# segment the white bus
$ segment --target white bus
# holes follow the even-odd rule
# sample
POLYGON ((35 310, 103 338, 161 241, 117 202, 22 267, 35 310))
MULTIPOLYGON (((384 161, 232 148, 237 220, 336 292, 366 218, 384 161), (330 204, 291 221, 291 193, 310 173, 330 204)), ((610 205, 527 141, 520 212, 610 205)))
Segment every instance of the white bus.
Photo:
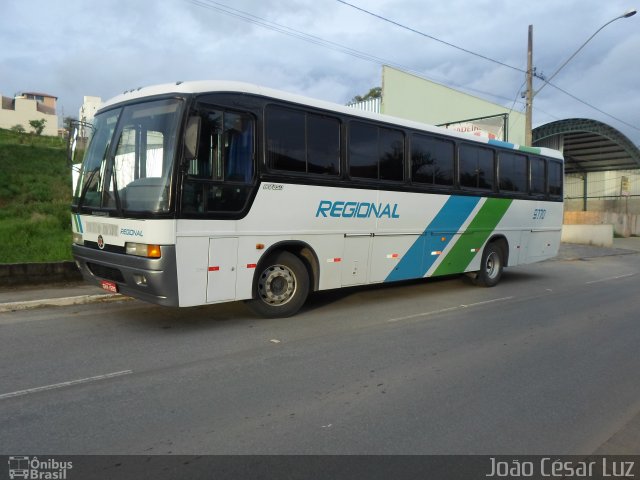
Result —
POLYGON ((85 153, 73 201, 73 255, 85 279, 108 290, 166 306, 193 306, 245 299, 254 311, 265 316, 287 316, 296 313, 312 291, 468 272, 479 285, 492 286, 499 281, 504 267, 535 262, 555 256, 559 247, 563 212, 563 158, 558 151, 513 145, 246 84, 210 81, 169 84, 129 91, 107 102, 95 116, 92 137, 85 153))

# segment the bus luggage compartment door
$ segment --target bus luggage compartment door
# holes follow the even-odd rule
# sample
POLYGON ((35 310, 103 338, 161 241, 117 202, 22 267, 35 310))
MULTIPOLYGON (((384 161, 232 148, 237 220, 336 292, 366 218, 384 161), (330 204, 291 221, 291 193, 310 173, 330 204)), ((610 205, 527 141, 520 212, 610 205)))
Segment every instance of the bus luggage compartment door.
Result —
POLYGON ((369 258, 369 252, 371 240, 371 235, 367 234, 362 235, 358 234, 354 235, 345 235, 344 250, 341 275, 342 277, 342 286, 346 286, 359 285, 367 283, 367 278, 369 258))
POLYGON ((209 258, 207 282, 207 302, 218 302, 230 300, 234 300, 236 296, 237 259, 238 241, 237 237, 230 238, 209 238, 209 258))

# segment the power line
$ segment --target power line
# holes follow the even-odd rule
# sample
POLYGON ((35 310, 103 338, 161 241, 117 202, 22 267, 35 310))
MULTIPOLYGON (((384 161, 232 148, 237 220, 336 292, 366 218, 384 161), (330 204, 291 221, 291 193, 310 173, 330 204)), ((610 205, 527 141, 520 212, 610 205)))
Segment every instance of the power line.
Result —
MULTIPOLYGON (((398 68, 426 79, 423 73, 405 65, 357 50, 347 46, 286 26, 212 0, 189 0, 192 4, 228 15, 258 26, 280 33, 329 49, 380 65, 387 65, 398 68)), ((451 47, 494 63, 525 74, 526 71, 491 58, 463 48, 442 40, 369 11, 351 4, 343 0, 336 0, 338 2, 394 25, 451 47)), ((553 84, 548 84, 577 101, 635 130, 640 130, 639 128, 596 107, 553 84)), ((447 80, 439 80, 444 83, 454 87, 504 100, 511 103, 512 99, 481 90, 455 84, 447 80)), ((554 118, 555 116, 538 108, 537 110, 554 118)), ((513 111, 517 98, 513 100, 510 111, 513 111)))
MULTIPOLYGON (((405 65, 357 50, 341 44, 286 26, 212 0, 188 0, 194 5, 216 11, 285 35, 336 51, 380 65, 386 65, 398 68, 407 72, 429 80, 423 73, 405 65)), ((492 93, 466 86, 459 85, 442 78, 441 82, 453 87, 488 96, 508 101, 512 99, 492 93)))
POLYGON ((629 123, 619 118, 614 116, 591 104, 579 98, 563 89, 552 83, 546 81, 546 85, 547 84, 568 96, 577 101, 597 111, 602 114, 627 126, 635 130, 640 131, 640 128, 629 123))
POLYGON ((385 64, 397 67, 409 71, 413 71, 410 67, 360 51, 332 41, 294 29, 290 27, 267 20, 249 13, 212 0, 189 0, 192 4, 238 18, 242 20, 262 27, 280 33, 343 53, 368 61, 378 64, 385 64))
MULTIPOLYGON (((486 56, 455 45, 428 34, 407 26, 383 16, 372 12, 363 8, 354 5, 344 0, 335 0, 338 2, 386 22, 448 46, 467 53, 497 64, 526 74, 527 72, 521 69, 504 63, 486 56)), ((633 129, 640 131, 640 128, 633 125, 608 113, 597 107, 581 99, 561 88, 551 83, 540 75, 535 76, 558 90, 568 96, 590 108, 633 129)), ((514 100, 511 110, 513 110, 513 106, 517 102, 514 100)))
POLYGON ((374 17, 391 24, 443 44, 461 51, 494 63, 507 68, 526 74, 526 70, 507 64, 492 58, 456 45, 402 24, 393 20, 347 2, 344 0, 336 0, 338 2, 353 8, 374 17))

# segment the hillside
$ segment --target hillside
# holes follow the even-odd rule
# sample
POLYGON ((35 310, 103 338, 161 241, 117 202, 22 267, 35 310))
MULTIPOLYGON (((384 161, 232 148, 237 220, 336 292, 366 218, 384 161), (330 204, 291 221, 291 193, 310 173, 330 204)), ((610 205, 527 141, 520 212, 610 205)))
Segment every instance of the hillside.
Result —
POLYGON ((71 171, 66 162, 66 145, 64 140, 54 137, 40 137, 25 133, 21 134, 0 128, 0 263, 45 262, 70 260, 71 230, 70 206, 71 198, 71 171))

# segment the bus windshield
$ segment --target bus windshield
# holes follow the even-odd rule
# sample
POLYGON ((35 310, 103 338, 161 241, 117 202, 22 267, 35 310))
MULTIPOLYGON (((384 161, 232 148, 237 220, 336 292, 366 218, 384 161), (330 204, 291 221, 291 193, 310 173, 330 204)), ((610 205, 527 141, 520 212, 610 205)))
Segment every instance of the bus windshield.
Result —
POLYGON ((167 213, 170 209, 177 134, 182 108, 182 101, 178 99, 167 99, 126 106, 103 112, 95 117, 91 139, 83 160, 80 175, 72 203, 78 208, 100 209, 125 214, 167 213))

